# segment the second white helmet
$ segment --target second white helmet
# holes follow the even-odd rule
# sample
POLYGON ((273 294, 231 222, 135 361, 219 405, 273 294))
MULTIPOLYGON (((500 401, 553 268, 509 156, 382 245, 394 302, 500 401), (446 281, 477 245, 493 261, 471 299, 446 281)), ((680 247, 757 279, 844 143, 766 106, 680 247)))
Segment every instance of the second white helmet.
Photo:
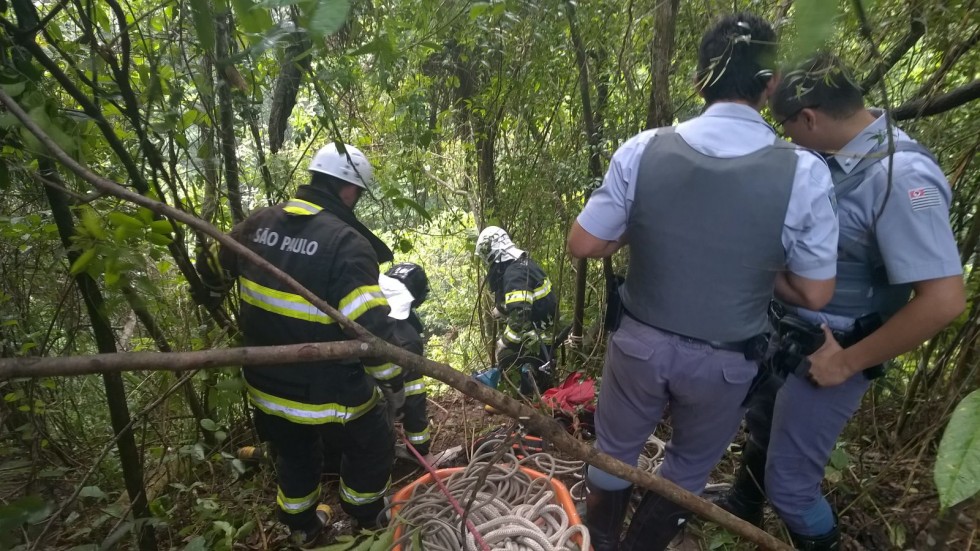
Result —
POLYGON ((489 264, 519 259, 525 252, 515 246, 506 231, 499 227, 495 226, 487 226, 480 234, 477 240, 476 249, 476 254, 489 264))
POLYGON ((340 152, 335 144, 331 142, 317 151, 312 160, 308 170, 312 172, 317 172, 329 175, 359 187, 366 189, 374 182, 373 168, 365 155, 357 148, 351 145, 344 145, 346 153, 340 152))

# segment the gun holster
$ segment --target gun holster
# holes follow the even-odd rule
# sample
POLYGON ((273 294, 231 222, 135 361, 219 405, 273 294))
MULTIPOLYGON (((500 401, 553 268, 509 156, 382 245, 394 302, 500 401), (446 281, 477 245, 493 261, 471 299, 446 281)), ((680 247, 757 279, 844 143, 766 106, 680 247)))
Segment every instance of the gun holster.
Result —
POLYGON ((620 290, 625 281, 624 277, 620 275, 616 275, 606 280, 606 310, 604 320, 605 333, 612 333, 618 329, 625 309, 622 300, 620 290))
MULTIPOLYGON (((805 379, 810 367, 808 357, 823 345, 826 337, 820 326, 787 312, 777 302, 770 305, 770 321, 775 329, 776 339, 776 351, 772 362, 774 370, 784 376, 790 372, 805 379)), ((848 348, 876 331, 882 324, 881 315, 874 313, 856 319, 852 331, 833 331, 834 337, 843 348, 848 348)), ((864 369, 864 376, 870 380, 883 376, 885 372, 884 364, 881 364, 864 369)))

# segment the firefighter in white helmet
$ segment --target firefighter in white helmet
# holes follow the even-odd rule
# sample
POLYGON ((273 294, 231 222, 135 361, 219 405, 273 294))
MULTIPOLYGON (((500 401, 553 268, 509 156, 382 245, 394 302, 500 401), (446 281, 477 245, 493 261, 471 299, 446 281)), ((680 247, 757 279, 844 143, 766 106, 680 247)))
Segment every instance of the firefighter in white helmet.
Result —
MULTIPOLYGON (((374 528, 383 509, 394 456, 392 426, 388 418, 386 401, 397 411, 406 401, 401 368, 380 359, 365 358, 349 360, 313 361, 242 370, 259 437, 271 443, 277 459, 278 517, 290 530, 292 542, 301 546, 314 545, 324 528, 320 481, 324 444, 340 452, 340 505, 361 527, 374 528)), ((332 142, 316 152, 309 167, 311 184, 300 186, 292 200, 256 211, 232 230, 231 236, 285 272, 348 317, 381 338, 393 342, 396 321, 389 317, 389 305, 379 285, 379 263, 393 260, 391 250, 355 217, 353 208, 373 180, 373 168, 362 152, 350 144, 340 148, 332 142)), ((226 248, 198 259, 198 270, 218 298, 237 281, 241 299, 240 323, 245 345, 258 346, 347 340, 339 325, 304 298, 265 271, 226 248)))
MULTIPOLYGON (((488 266, 487 283, 495 298, 495 312, 505 320, 502 336, 497 343, 497 370, 503 370, 511 366, 519 357, 540 356, 551 352, 545 348, 551 345, 552 331, 558 316, 558 304, 547 275, 537 263, 531 259, 527 252, 516 247, 505 230, 496 226, 489 226, 480 233, 476 246, 476 253, 488 266)), ((521 369, 521 395, 532 396, 535 385, 540 393, 554 385, 551 364, 542 360, 528 373, 521 369)), ((494 380, 499 378, 499 371, 496 377, 482 374, 477 379, 495 386, 494 380)))

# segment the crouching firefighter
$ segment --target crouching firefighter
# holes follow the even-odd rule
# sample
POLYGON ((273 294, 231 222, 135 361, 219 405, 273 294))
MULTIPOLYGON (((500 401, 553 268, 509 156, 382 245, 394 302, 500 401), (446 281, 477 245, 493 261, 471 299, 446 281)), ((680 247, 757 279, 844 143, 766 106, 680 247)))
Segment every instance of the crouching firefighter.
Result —
MULTIPOLYGON (((429 283, 424 269, 418 264, 404 262, 393 265, 381 278, 380 285, 389 302, 391 310, 390 317, 397 320, 395 331, 395 344, 404 349, 420 356, 424 356, 423 324, 416 310, 426 299, 429 293, 429 283)), ((401 420, 407 439, 428 464, 432 465, 434 459, 430 452, 430 443, 431 437, 426 405, 427 396, 423 376, 410 368, 403 368, 405 395, 404 407, 399 411, 392 413, 401 420)), ((396 456, 405 453, 408 459, 415 460, 414 456, 396 444, 396 456)))
MULTIPOLYGON (((488 226, 479 235, 476 246, 476 253, 488 266, 487 283, 494 296, 494 317, 504 319, 503 336, 498 340, 496 349, 497 373, 495 379, 499 379, 499 372, 511 367, 521 358, 533 357, 537 358, 529 372, 522 367, 520 390, 522 396, 533 397, 536 389, 539 393, 554 386, 553 365, 551 359, 555 325, 558 315, 558 305, 547 274, 526 252, 516 247, 505 230, 495 226, 488 226)), ((497 386, 491 379, 492 386, 497 386)))
MULTIPOLYGON (((862 91, 838 58, 821 53, 787 74, 769 103, 772 111, 794 142, 827 154, 837 201, 840 224, 836 289, 830 302, 822 308, 786 308, 774 316, 782 350, 776 357, 776 374, 753 396, 746 419, 749 436, 732 489, 717 504, 743 519, 760 525, 766 497, 786 524, 796 548, 809 551, 838 550, 840 542, 839 520, 820 489, 826 466, 838 438, 874 378, 883 374, 882 363, 919 346, 960 314, 965 303, 960 259, 949 220, 950 187, 931 153, 887 121, 886 114, 865 108, 862 91)), ((777 285, 776 297, 790 303, 793 297, 777 285)))
MULTIPOLYGON (((364 358, 359 360, 314 361, 242 370, 259 437, 269 442, 276 457, 278 519, 290 529, 293 544, 312 545, 323 531, 324 520, 318 514, 323 441, 342 452, 339 487, 341 506, 361 528, 375 528, 383 508, 393 460, 393 431, 377 381, 396 410, 405 402, 401 368, 385 361, 364 358)), ((297 280, 308 289, 382 339, 393 341, 395 324, 379 285, 379 261, 390 262, 393 253, 355 217, 353 209, 373 178, 373 168, 362 152, 347 144, 342 151, 330 143, 316 153, 310 165, 311 183, 300 187, 294 198, 277 206, 260 209, 232 229, 231 236, 297 280)), ((215 253, 203 252, 196 265, 217 298, 237 281, 240 298, 240 325, 247 347, 346 340, 341 327, 323 312, 262 269, 224 248, 215 253)))

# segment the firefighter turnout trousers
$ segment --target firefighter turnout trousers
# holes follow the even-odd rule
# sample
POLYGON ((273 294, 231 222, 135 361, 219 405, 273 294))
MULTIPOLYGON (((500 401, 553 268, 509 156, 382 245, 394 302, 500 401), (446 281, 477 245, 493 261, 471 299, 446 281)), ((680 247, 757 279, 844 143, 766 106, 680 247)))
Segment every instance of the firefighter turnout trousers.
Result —
POLYGON ((350 422, 313 425, 294 423, 254 408, 256 428, 261 439, 271 443, 275 455, 278 480, 277 501, 279 520, 293 530, 305 530, 317 527, 316 506, 320 503, 322 466, 324 458, 324 448, 342 450, 340 462, 340 498, 342 509, 362 527, 372 528, 377 525, 379 515, 384 508, 384 496, 390 484, 390 473, 394 455, 394 434, 386 413, 385 403, 379 400, 370 411, 350 422))

